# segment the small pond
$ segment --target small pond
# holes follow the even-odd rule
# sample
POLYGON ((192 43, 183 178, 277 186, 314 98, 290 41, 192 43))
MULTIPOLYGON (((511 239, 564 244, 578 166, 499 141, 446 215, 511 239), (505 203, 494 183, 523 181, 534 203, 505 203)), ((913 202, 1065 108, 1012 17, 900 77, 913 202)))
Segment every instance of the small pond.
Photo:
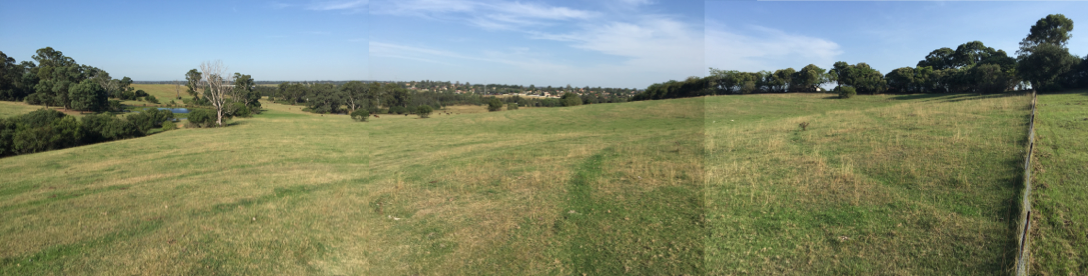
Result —
POLYGON ((174 113, 189 113, 189 110, 186 108, 158 108, 158 110, 169 110, 173 112, 174 113))

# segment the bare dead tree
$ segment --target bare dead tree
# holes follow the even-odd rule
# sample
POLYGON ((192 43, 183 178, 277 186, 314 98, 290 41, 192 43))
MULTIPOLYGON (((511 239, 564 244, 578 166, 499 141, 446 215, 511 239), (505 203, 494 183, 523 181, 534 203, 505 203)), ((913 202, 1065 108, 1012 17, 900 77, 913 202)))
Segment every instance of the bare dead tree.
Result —
POLYGON ((204 92, 204 96, 216 110, 217 120, 216 122, 218 126, 222 126, 222 120, 224 116, 224 107, 226 103, 226 97, 230 89, 229 85, 233 80, 233 76, 226 73, 227 69, 220 59, 213 62, 202 62, 200 68, 203 75, 203 80, 207 83, 204 92))
POLYGON ((180 84, 178 80, 174 80, 174 82, 173 82, 175 86, 176 94, 176 99, 180 99, 180 84))

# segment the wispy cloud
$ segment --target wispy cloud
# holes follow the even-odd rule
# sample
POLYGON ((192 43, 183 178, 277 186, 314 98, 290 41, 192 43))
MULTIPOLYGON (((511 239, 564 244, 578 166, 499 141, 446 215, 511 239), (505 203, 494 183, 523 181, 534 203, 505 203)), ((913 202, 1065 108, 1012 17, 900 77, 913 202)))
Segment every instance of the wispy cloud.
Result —
POLYGON ((530 75, 559 82, 576 83, 597 83, 608 82, 619 85, 644 84, 649 80, 674 79, 706 74, 702 20, 674 14, 662 14, 644 11, 639 5, 648 5, 650 1, 628 0, 612 0, 606 3, 593 3, 603 9, 591 10, 576 7, 514 1, 484 0, 411 0, 407 1, 382 1, 372 3, 371 10, 374 14, 415 17, 450 24, 462 24, 490 32, 497 31, 506 32, 525 41, 521 45, 505 43, 503 49, 449 50, 422 42, 411 46, 371 41, 369 48, 373 57, 403 58, 408 57, 463 66, 477 62, 507 65, 507 72, 495 72, 502 74, 530 75), (557 49, 541 45, 564 45, 557 49), (575 59, 571 60, 569 53, 577 53, 575 59))
POLYGON ((369 0, 336 0, 314 1, 313 0, 308 3, 301 4, 278 2, 273 2, 269 5, 274 9, 295 8, 301 8, 306 10, 321 11, 344 11, 350 13, 364 13, 368 12, 369 0))
POLYGON ((798 34, 793 34, 775 29, 751 25, 743 27, 747 32, 729 29, 721 24, 708 24, 705 31, 706 39, 707 65, 714 68, 734 70, 751 71, 784 69, 788 67, 799 68, 811 63, 825 68, 834 62, 836 57, 843 53, 838 44, 829 40, 798 34))
POLYGON ((430 48, 371 41, 369 44, 370 55, 380 57, 406 58, 437 63, 449 64, 450 63, 440 62, 435 60, 443 60, 456 59, 474 61, 479 61, 498 64, 512 65, 524 68, 533 68, 546 67, 557 68, 555 65, 545 61, 529 57, 532 53, 527 53, 525 49, 515 49, 509 52, 485 51, 481 53, 468 54, 430 48))
POLYGON ((532 3, 512 2, 489 2, 458 0, 408 0, 404 1, 398 1, 382 2, 370 8, 372 12, 378 14, 409 16, 415 16, 430 19, 467 22, 481 28, 492 30, 510 30, 528 26, 534 26, 547 25, 557 21, 579 20, 591 18, 599 15, 599 13, 590 11, 532 3))
POLYGON ((326 1, 314 2, 308 5, 306 8, 312 10, 326 11, 331 10, 347 10, 351 11, 358 10, 365 10, 368 4, 368 0, 355 0, 351 1, 326 1))

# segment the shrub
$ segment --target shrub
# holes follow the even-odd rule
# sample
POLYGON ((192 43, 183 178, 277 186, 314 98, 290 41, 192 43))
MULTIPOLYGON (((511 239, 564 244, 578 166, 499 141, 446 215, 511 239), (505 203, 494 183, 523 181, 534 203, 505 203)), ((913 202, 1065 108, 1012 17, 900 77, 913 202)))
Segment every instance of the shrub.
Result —
POLYGON ((146 135, 152 128, 159 127, 165 122, 174 119, 173 111, 167 110, 150 109, 142 112, 130 115, 126 118, 138 128, 140 132, 146 135))
POLYGON ((0 123, 0 136, 3 140, 0 144, 0 155, 31 153, 77 146, 82 144, 86 132, 82 129, 80 122, 74 117, 49 109, 41 109, 30 113, 10 118, 0 123))
POLYGON ((215 125, 216 121, 216 115, 213 111, 205 109, 192 109, 188 115, 189 127, 210 127, 215 125))
POLYGON ((511 103, 507 105, 507 110, 517 110, 519 106, 518 103, 511 103))
POLYGON ((123 120, 107 114, 93 114, 82 117, 82 127, 87 134, 84 138, 86 143, 92 143, 137 137, 142 136, 135 124, 130 121, 123 120))
POLYGON ((834 89, 834 92, 835 90, 842 99, 850 98, 857 95, 856 89, 853 87, 847 87, 839 86, 834 89))
POLYGON ((234 117, 242 117, 244 118, 253 116, 251 110, 248 106, 241 102, 231 102, 232 107, 232 111, 230 114, 234 117))
POLYGON ((370 115, 370 112, 364 108, 360 108, 351 113, 350 115, 353 120, 360 122, 367 122, 370 115))
POLYGON ((158 104, 160 104, 159 100, 154 96, 152 95, 148 95, 146 98, 147 101, 151 103, 158 104))
POLYGON ((488 102, 488 110, 489 112, 500 111, 502 108, 502 103, 498 98, 492 97, 488 102))
POLYGON ((422 118, 429 118, 429 115, 433 112, 433 108, 428 105, 419 105, 416 110, 416 114, 420 116, 422 118))
POLYGON ((175 130, 177 128, 176 124, 172 121, 167 121, 162 124, 163 131, 175 130))

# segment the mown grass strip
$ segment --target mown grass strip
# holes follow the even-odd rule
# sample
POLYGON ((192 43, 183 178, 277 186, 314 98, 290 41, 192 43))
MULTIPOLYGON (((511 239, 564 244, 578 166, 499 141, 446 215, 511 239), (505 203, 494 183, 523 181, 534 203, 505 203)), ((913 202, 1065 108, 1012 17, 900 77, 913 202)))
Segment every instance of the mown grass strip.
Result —
POLYGON ((562 216, 555 226, 559 236, 569 240, 566 247, 573 271, 571 275, 607 275, 630 274, 657 275, 699 275, 705 273, 703 240, 705 235, 703 200, 698 185, 667 186, 657 188, 645 193, 624 193, 621 198, 595 194, 594 184, 602 177, 610 177, 604 165, 609 158, 615 158, 617 154, 610 148, 588 157, 578 168, 568 184, 568 192, 562 216))

